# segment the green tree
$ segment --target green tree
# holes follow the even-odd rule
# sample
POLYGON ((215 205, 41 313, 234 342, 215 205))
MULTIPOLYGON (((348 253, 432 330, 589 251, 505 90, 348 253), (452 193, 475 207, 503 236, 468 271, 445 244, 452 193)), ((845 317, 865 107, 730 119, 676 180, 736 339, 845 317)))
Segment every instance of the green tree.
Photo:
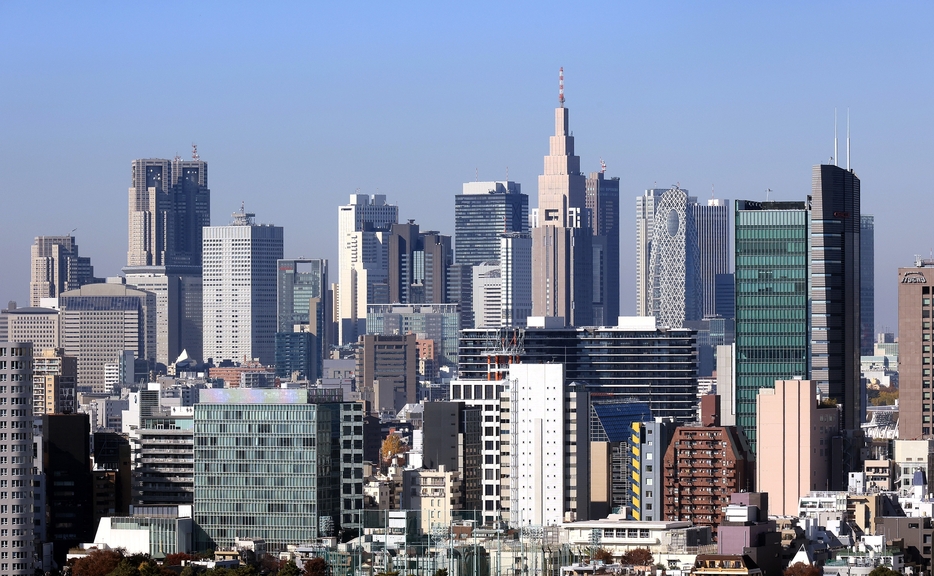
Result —
POLYGON ((294 562, 290 560, 284 562, 278 570, 277 576, 301 576, 302 572, 294 562))

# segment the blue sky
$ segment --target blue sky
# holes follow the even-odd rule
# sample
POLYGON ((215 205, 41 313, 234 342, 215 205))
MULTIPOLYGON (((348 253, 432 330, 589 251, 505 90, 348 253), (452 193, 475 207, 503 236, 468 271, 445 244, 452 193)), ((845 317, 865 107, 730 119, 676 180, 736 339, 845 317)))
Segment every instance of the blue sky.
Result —
POLYGON ((453 234, 453 198, 465 180, 518 180, 535 205, 536 184, 553 124, 558 67, 565 67, 567 104, 584 172, 597 171, 602 156, 611 176, 620 176, 623 199, 622 296, 624 314, 634 312, 634 197, 647 187, 678 184, 700 197, 756 199, 803 199, 810 189, 811 165, 828 161, 833 152, 833 109, 838 108, 843 157, 846 108, 851 109, 852 165, 862 181, 863 212, 876 215, 876 328, 896 328, 896 268, 932 251, 930 184, 923 181, 933 151, 931 94, 934 83, 934 4, 849 2, 417 3, 61 3, 1 2, 0 7, 0 196, 3 208, 0 245, 0 301, 28 302, 29 248, 34 236, 75 232, 82 255, 91 256, 98 275, 116 275, 126 259, 126 194, 133 158, 189 156, 192 141, 208 164, 214 224, 224 224, 241 201, 263 221, 285 226, 286 255, 336 259, 336 210, 352 192, 383 193, 400 206, 400 217, 453 234))

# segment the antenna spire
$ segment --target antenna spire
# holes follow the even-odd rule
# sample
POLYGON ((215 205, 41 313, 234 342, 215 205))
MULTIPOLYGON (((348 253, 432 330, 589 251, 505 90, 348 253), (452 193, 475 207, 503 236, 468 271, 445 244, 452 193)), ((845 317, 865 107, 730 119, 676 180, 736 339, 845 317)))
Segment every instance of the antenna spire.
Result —
POLYGON ((850 171, 850 131, 849 112, 849 108, 847 108, 847 126, 846 149, 846 169, 850 171))
POLYGON ((837 110, 835 106, 834 113, 834 153, 833 157, 834 165, 837 166, 838 164, 838 150, 837 127, 837 110))
POLYGON ((192 159, 195 161, 199 161, 200 157, 197 150, 197 144, 193 143, 192 146, 192 159))
POLYGON ((559 70, 559 103, 561 108, 563 108, 565 103, 564 90, 564 85, 563 66, 559 70))
POLYGON ((606 165, 605 161, 601 158, 600 157, 601 170, 601 174, 604 174, 606 171, 606 165))

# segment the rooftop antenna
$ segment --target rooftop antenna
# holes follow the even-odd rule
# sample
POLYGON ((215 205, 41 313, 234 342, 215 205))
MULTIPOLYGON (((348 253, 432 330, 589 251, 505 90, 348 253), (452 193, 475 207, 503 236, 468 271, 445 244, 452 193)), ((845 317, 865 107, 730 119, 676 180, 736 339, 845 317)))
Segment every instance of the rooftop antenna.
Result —
POLYGON ((771 190, 770 188, 767 188, 766 200, 767 202, 769 201, 769 197, 771 190))
POLYGON ((838 150, 837 127, 837 110, 835 106, 834 113, 834 153, 833 157, 834 165, 837 166, 836 160, 838 157, 838 150))
POLYGON ((197 150, 197 144, 193 143, 192 146, 192 159, 195 161, 199 161, 200 157, 197 150))
POLYGON ((847 108, 847 126, 846 149, 846 169, 850 171, 850 131, 849 112, 849 108, 847 108))
POLYGON ((600 158, 601 170, 601 174, 604 174, 606 171, 606 164, 602 158, 600 158))
POLYGON ((712 184, 711 189, 711 199, 714 199, 715 197, 714 184, 712 184))
POLYGON ((559 103, 561 108, 564 108, 565 99, 564 94, 564 87, 563 66, 559 70, 559 103))
POLYGON ((506 170, 506 180, 508 183, 509 177, 509 169, 507 165, 506 170))
POLYGON ((475 179, 477 182, 479 181, 478 168, 479 167, 475 168, 475 179))

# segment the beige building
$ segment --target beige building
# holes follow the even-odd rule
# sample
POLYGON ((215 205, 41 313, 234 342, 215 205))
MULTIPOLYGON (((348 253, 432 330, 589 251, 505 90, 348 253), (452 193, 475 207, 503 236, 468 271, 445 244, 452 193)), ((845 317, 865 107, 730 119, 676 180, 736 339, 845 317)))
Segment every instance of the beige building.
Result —
POLYGON ((57 348, 61 346, 60 311, 49 308, 29 307, 5 310, 0 318, 0 322, 6 322, 6 338, 11 341, 24 342, 33 342, 33 350, 39 350, 57 348))
POLYGON ((420 469, 404 470, 403 478, 402 509, 420 511, 422 533, 429 534, 433 525, 442 525, 446 527, 453 521, 453 511, 463 509, 462 477, 460 472, 446 470, 442 464, 437 470, 428 470, 420 469))
POLYGON ((761 389, 757 397, 757 431, 758 445, 756 465, 757 492, 767 492, 770 496, 770 512, 776 515, 793 515, 797 512, 800 497, 812 491, 827 489, 830 475, 830 440, 839 430, 838 410, 834 407, 819 408, 815 383, 807 380, 777 380, 774 389, 761 389))
POLYGON ((65 355, 63 348, 48 348, 36 352, 33 359, 33 403, 35 415, 70 413, 76 411, 77 358, 65 355))
POLYGON ((415 334, 399 335, 375 335, 361 336, 356 358, 357 389, 361 392, 363 399, 369 402, 374 412, 388 412, 397 413, 404 405, 417 402, 417 347, 415 334))
POLYGON ((40 306, 42 298, 56 298, 64 291, 76 289, 85 284, 101 281, 93 277, 93 269, 89 258, 78 257, 78 248, 74 236, 38 236, 31 248, 30 306, 40 306))
POLYGON ((89 284, 77 290, 66 291, 60 298, 62 309, 62 345, 66 355, 78 358, 78 386, 88 387, 94 392, 105 392, 105 365, 114 363, 123 351, 133 351, 137 358, 144 359, 151 364, 155 361, 156 345, 156 299, 154 294, 115 282, 101 284, 89 284))

